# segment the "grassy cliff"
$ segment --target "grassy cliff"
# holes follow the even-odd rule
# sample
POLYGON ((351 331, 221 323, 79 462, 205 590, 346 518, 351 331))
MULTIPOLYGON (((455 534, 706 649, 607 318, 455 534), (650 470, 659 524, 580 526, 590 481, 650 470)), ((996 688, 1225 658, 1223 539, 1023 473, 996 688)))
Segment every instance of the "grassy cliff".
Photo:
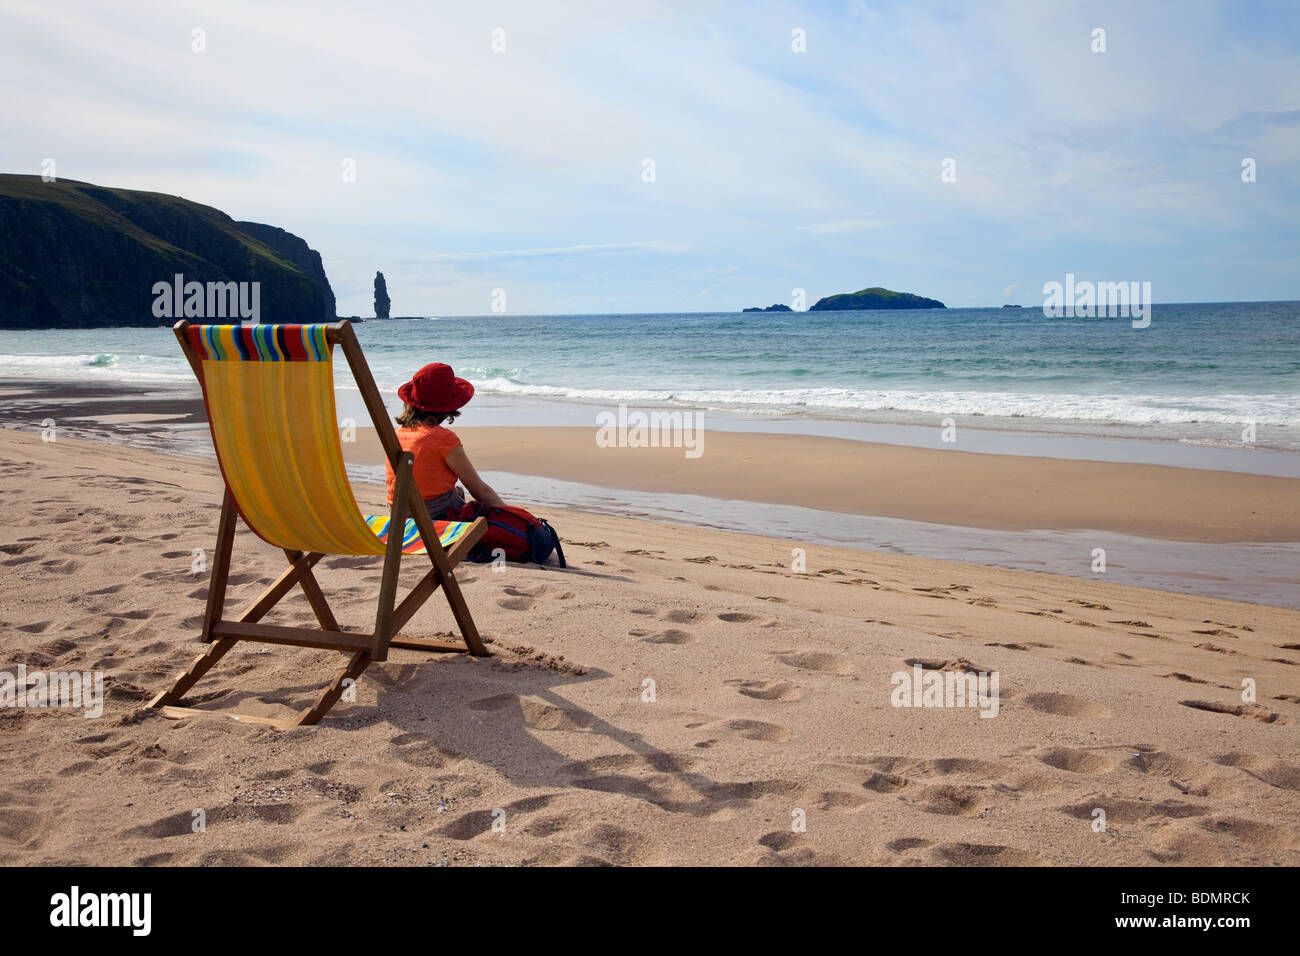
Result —
POLYGON ((166 194, 102 187, 75 181, 43 182, 39 176, 0 174, 0 328, 17 328, 170 325, 175 319, 153 316, 154 284, 182 273, 186 281, 259 282, 262 322, 321 322, 335 319, 335 300, 318 255, 301 239, 276 227, 236 222, 219 210, 166 194))
POLYGON ((878 287, 872 287, 853 293, 838 294, 822 298, 809 308, 809 311, 886 310, 947 308, 942 302, 909 293, 902 293, 878 287))

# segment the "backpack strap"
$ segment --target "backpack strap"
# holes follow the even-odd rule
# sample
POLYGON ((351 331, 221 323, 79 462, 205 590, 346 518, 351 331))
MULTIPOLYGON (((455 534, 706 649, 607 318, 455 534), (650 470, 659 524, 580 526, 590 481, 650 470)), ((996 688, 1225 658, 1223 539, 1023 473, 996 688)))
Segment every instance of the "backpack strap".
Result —
POLYGON ((495 521, 489 519, 487 523, 489 527, 497 528, 501 530, 506 531, 519 537, 527 538, 527 532, 521 531, 506 524, 501 522, 495 521))
POLYGON ((546 519, 539 519, 539 523, 547 528, 551 535, 560 568, 567 568, 567 563, 563 551, 561 542, 558 533, 551 527, 546 519))

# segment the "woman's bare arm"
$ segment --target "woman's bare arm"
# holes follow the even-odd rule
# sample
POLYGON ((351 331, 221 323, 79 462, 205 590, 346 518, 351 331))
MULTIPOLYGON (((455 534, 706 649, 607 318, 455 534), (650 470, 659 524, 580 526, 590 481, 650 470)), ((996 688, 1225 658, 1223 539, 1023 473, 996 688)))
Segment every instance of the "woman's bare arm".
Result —
POLYGON ((458 446, 447 454, 445 459, 448 466, 457 476, 475 500, 489 507, 506 507, 505 503, 500 497, 478 474, 462 446, 458 446))

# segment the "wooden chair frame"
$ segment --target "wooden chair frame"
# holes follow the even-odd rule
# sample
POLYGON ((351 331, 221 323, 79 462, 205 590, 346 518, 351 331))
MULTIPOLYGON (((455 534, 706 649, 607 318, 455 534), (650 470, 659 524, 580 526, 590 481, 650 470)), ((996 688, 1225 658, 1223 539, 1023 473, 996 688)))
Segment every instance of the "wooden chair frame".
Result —
MULTIPOLYGON (((290 565, 254 602, 233 619, 223 615, 238 509, 228 486, 224 492, 201 639, 210 645, 170 686, 147 705, 168 717, 218 716, 281 728, 317 724, 372 661, 386 661, 389 647, 432 652, 468 652, 475 656, 488 656, 453 571, 488 529, 481 517, 450 549, 444 549, 412 477, 413 455, 402 449, 350 322, 343 321, 326 328, 327 342, 341 347, 396 478, 375 623, 372 634, 349 632, 340 628, 311 569, 326 555, 282 549, 290 565), (246 641, 334 650, 350 655, 347 664, 309 706, 292 718, 281 719, 179 706, 186 692, 240 641, 246 641), (403 637, 399 631, 439 587, 444 592, 465 644, 403 637), (406 517, 412 517, 433 566, 399 604, 396 599, 406 517), (301 587, 321 628, 261 624, 261 619, 297 585, 301 587)), ((185 334, 190 323, 181 320, 173 329, 195 374, 202 380, 200 361, 185 334)))

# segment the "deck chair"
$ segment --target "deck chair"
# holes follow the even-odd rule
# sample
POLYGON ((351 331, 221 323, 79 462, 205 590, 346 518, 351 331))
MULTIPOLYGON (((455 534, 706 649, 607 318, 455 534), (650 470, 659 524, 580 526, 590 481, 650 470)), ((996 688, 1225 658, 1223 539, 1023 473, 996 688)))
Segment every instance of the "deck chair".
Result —
POLYGON ((478 657, 487 653, 452 570, 486 532, 486 522, 437 522, 430 520, 412 476, 413 454, 403 451, 350 324, 219 326, 180 322, 173 329, 200 383, 217 458, 225 486, 202 633, 210 648, 148 705, 168 717, 221 716, 282 728, 316 724, 372 661, 385 661, 390 647, 439 652, 467 651, 478 657), (240 640, 334 650, 348 654, 347 664, 309 707, 287 720, 178 706, 187 691, 240 640), (342 349, 396 478, 390 515, 363 515, 356 504, 344 465, 334 399, 333 346, 342 349), (373 633, 348 632, 339 626, 311 569, 326 555, 383 556, 384 561, 373 633), (237 516, 262 539, 284 552, 290 566, 238 617, 226 618, 224 604, 237 516), (425 601, 441 587, 463 638, 464 644, 402 637, 399 631, 425 601), (261 623, 261 619, 294 587, 300 585, 321 627, 311 628, 261 623), (402 555, 426 555, 432 567, 400 603, 395 599, 402 555))

